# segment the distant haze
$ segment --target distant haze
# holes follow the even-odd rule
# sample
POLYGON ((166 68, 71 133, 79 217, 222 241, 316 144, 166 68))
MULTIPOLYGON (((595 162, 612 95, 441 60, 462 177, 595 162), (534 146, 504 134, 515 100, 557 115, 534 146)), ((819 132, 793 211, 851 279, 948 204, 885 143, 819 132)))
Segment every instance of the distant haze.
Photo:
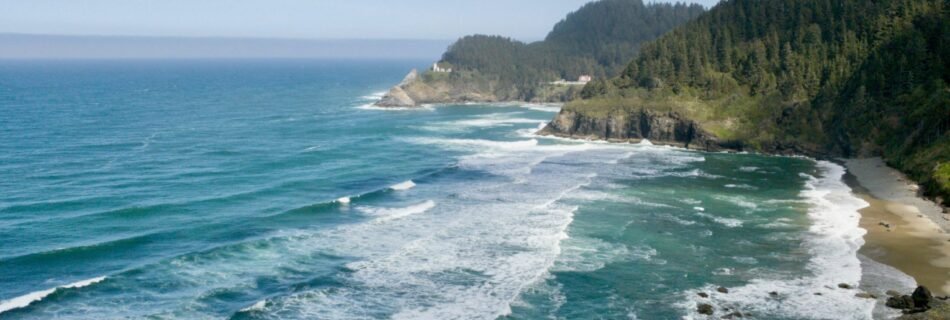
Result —
MULTIPOLYGON (((118 35, 141 36, 271 38, 350 39, 455 39, 473 33, 504 35, 527 41, 542 39, 555 23, 591 0, 308 0, 24 0, 0 0, 0 33, 86 35, 118 35)), ((691 0, 707 6, 715 4, 718 0, 691 0)), ((670 1, 644 1, 649 2, 674 2, 670 1)))
POLYGON ((446 40, 341 40, 275 39, 243 38, 199 38, 64 36, 0 34, 0 59, 75 59, 128 58, 138 59, 159 58, 336 58, 359 59, 427 59, 436 60, 452 41, 446 40))
MULTIPOLYGON (((460 37, 471 34, 503 35, 526 41, 542 40, 555 23, 591 0, 346 0, 161 0, 0 0, 0 58, 199 58, 203 57, 374 58, 438 58, 449 44, 460 37), (379 40, 346 40, 342 39, 383 39, 379 40)), ((689 2, 713 6, 719 0, 693 0, 689 2)))

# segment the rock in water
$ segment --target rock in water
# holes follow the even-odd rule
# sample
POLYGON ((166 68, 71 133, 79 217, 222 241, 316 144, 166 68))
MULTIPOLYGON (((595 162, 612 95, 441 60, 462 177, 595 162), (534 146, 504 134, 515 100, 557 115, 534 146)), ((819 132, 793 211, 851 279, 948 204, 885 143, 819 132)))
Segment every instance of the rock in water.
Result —
POLYGON ((885 305, 888 307, 896 309, 902 309, 902 310, 914 308, 914 302, 912 298, 908 295, 904 295, 899 297, 892 297, 888 298, 885 305))
POLYGON ((703 303, 698 305, 697 310, 700 314, 708 315, 712 315, 714 313, 714 309, 712 305, 703 303))
POLYGON ((915 306, 913 307, 926 309, 930 307, 930 303, 933 299, 933 295, 927 288, 923 286, 919 286, 912 294, 912 299, 915 306))
POLYGON ((840 283, 839 285, 838 283, 838 287, 842 289, 852 289, 852 286, 848 284, 844 283, 840 283))
POLYGON ((718 290, 717 291, 721 293, 728 294, 729 292, 730 291, 726 288, 724 287, 720 287, 716 289, 718 290))

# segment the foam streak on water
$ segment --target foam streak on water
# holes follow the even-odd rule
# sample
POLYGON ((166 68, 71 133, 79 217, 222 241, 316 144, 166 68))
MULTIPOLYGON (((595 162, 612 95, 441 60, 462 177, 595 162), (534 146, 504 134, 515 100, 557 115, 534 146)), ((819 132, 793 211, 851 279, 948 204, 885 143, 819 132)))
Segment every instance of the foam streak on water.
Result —
MULTIPOLYGON (((841 166, 825 161, 818 161, 817 166, 819 172, 817 176, 806 176, 808 180, 801 195, 809 204, 808 216, 812 221, 810 236, 804 241, 812 257, 807 264, 813 275, 788 279, 757 278, 747 285, 731 288, 729 294, 720 294, 714 291, 716 286, 711 285, 699 290, 712 294, 711 300, 717 307, 726 307, 763 317, 780 317, 800 319, 871 319, 874 300, 855 297, 855 291, 838 289, 837 284, 842 283, 856 286, 861 279, 861 265, 856 252, 864 243, 863 236, 867 231, 859 227, 860 215, 857 211, 869 205, 852 194, 851 190, 841 179, 845 171, 841 166), (770 292, 777 292, 780 296, 772 296, 770 292)), ((691 302, 683 305, 691 314, 690 318, 703 318, 695 312, 697 303, 702 302, 695 291, 689 291, 683 295, 691 302)))
POLYGON ((81 288, 98 283, 106 279, 106 277, 98 277, 90 279, 84 280, 69 284, 49 289, 34 292, 7 300, 0 301, 0 313, 19 308, 27 307, 29 305, 34 302, 39 301, 59 290, 81 288))
POLYGON ((813 305, 822 305, 822 315, 865 319, 870 308, 836 283, 856 283, 862 271, 854 255, 862 239, 855 212, 862 205, 840 181, 841 167, 806 159, 688 151, 649 143, 618 144, 536 136, 560 107, 518 103, 449 105, 394 109, 372 107, 373 102, 408 70, 428 62, 312 61, 5 62, 0 61, 0 120, 0 313, 2 319, 497 319, 665 319, 696 318, 697 290, 714 294, 706 301, 770 319, 817 319, 813 305), (730 295, 719 295, 709 289, 721 285, 731 288, 730 295))

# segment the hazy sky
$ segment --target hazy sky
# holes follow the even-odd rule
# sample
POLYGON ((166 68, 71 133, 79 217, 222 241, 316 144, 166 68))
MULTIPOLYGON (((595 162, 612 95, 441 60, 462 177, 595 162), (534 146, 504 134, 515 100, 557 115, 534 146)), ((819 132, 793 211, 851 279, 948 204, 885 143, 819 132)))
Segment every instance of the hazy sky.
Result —
MULTIPOLYGON (((186 36, 262 37, 267 38, 433 39, 453 39, 472 33, 508 35, 522 40, 539 40, 567 13, 576 9, 590 0, 0 0, 0 33, 83 35, 186 36)), ((691 0, 709 7, 719 0, 691 0)))

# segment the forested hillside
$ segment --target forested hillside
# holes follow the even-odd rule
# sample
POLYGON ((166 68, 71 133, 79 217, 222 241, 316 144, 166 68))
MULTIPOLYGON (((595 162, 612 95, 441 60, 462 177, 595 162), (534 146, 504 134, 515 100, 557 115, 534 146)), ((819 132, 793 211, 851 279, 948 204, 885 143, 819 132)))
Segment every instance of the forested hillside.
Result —
POLYGON ((455 69, 455 73, 442 77, 428 77, 427 81, 440 81, 457 82, 462 85, 480 81, 489 83, 501 100, 530 100, 536 96, 542 84, 560 79, 576 79, 581 75, 590 75, 603 78, 618 75, 623 68, 639 51, 641 43, 651 40, 703 13, 705 9, 699 5, 671 4, 645 4, 640 0, 603 0, 587 4, 558 23, 544 40, 529 44, 503 37, 479 35, 464 37, 450 47, 443 56, 442 63, 455 69))
POLYGON ((731 145, 767 151, 791 150, 805 153, 844 156, 881 154, 893 165, 924 184, 931 195, 950 195, 950 77, 950 5, 944 0, 895 0, 875 1, 853 0, 727 0, 695 20, 643 46, 639 56, 615 79, 590 83, 581 94, 587 99, 570 104, 565 110, 596 117, 618 112, 646 109, 676 112, 696 121, 722 141, 731 145))

